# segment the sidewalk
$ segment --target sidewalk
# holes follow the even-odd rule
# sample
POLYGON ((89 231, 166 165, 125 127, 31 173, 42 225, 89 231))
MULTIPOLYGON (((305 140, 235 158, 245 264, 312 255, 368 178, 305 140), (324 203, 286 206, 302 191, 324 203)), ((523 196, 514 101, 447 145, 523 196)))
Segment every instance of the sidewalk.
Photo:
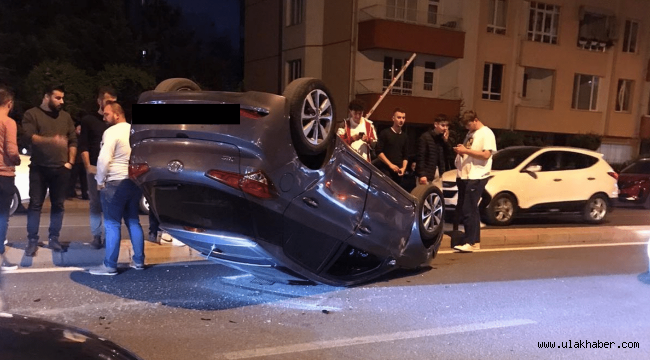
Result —
MULTIPOLYGON (((53 251, 46 247, 40 246, 35 257, 24 257, 25 242, 20 242, 15 244, 9 243, 6 247, 5 255, 10 261, 19 265, 19 269, 32 268, 71 267, 91 267, 101 265, 105 254, 105 249, 92 249, 88 243, 71 242, 66 252, 58 253, 53 251)), ((203 260, 205 259, 196 251, 187 246, 175 246, 164 242, 160 245, 145 241, 145 265, 203 260)), ((127 266, 131 262, 132 250, 130 240, 124 238, 121 243, 118 263, 127 266)))

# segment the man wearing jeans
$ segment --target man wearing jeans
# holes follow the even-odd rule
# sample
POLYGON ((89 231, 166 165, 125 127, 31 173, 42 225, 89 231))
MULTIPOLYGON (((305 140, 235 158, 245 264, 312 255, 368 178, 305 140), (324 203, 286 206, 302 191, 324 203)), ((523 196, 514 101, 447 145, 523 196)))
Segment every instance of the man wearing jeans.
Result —
POLYGON ((104 109, 108 101, 117 101, 117 96, 116 91, 109 87, 101 87, 98 92, 97 103, 99 108, 97 112, 83 117, 81 121, 81 132, 79 138, 79 150, 86 172, 88 188, 90 224, 90 228, 93 238, 90 246, 96 249, 101 249, 104 245, 102 238, 102 211, 100 199, 100 194, 97 188, 95 177, 97 170, 97 160, 99 155, 101 142, 103 133, 110 126, 103 119, 104 109))
POLYGON ((496 142, 493 132, 480 121, 476 113, 470 110, 463 113, 461 120, 463 124, 469 131, 463 144, 458 144, 454 149, 457 155, 455 162, 457 169, 457 183, 460 191, 464 188, 464 196, 462 196, 462 203, 456 208, 461 210, 465 233, 463 245, 458 245, 453 248, 460 252, 471 252, 480 249, 480 225, 479 202, 484 189, 490 175, 492 163, 492 155, 496 150, 496 142))
POLYGON ((30 109, 25 112, 22 122, 25 141, 31 145, 32 152, 29 175, 30 185, 29 191, 30 199, 27 216, 27 224, 28 242, 24 255, 30 257, 35 255, 38 247, 40 219, 42 208, 48 189, 51 204, 48 247, 54 251, 59 252, 65 251, 59 242, 59 236, 62 225, 64 213, 64 204, 70 178, 70 171, 75 162, 77 150, 77 140, 74 123, 69 113, 61 109, 64 103, 64 90, 63 85, 49 87, 45 90, 41 105, 30 109))
POLYGON ((121 237, 121 220, 124 219, 128 230, 134 252, 131 267, 137 270, 144 270, 144 238, 142 228, 139 221, 139 201, 142 195, 140 190, 128 176, 128 168, 131 151, 129 140, 130 130, 130 124, 126 122, 123 109, 118 103, 110 102, 104 107, 104 118, 111 126, 103 133, 101 150, 98 157, 96 178, 97 186, 101 194, 101 201, 104 218, 106 242, 105 257, 102 265, 89 271, 92 275, 116 275, 121 237))
POLYGON ((4 240, 7 234, 9 215, 12 200, 15 193, 15 166, 20 164, 21 160, 19 154, 17 144, 17 127, 16 123, 9 115, 14 103, 14 93, 4 86, 0 86, 0 262, 0 270, 13 270, 17 268, 17 265, 12 263, 4 256, 5 252, 4 240))

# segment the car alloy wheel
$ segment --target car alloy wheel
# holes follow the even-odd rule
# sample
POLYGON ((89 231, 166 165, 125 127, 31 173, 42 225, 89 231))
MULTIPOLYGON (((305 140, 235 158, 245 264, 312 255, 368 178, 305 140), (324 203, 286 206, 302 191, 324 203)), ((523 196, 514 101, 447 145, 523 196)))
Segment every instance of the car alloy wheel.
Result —
POLYGON ((585 208, 584 217, 586 221, 594 223, 599 223, 603 222, 607 214, 608 208, 608 204, 606 199, 601 195, 595 195, 589 199, 585 208))
POLYGON ((328 96, 324 91, 317 89, 309 93, 305 98, 302 108, 301 121, 305 138, 310 144, 317 146, 327 139, 329 134, 332 130, 333 118, 332 106, 328 96))
POLYGON ((437 226, 442 223, 443 209, 443 203, 440 197, 437 193, 433 192, 425 197, 423 204, 421 213, 421 217, 422 223, 426 230, 427 231, 434 231, 437 226))
POLYGON ((509 225, 512 221, 515 215, 516 201, 512 195, 507 193, 502 193, 493 198, 487 209, 487 222, 494 225, 503 225, 501 226, 509 225))

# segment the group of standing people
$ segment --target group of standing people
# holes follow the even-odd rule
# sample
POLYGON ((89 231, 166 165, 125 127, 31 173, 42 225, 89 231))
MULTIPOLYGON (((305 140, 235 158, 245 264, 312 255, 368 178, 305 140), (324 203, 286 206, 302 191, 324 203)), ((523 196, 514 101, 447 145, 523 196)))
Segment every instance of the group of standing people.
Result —
POLYGON ((449 119, 442 114, 435 117, 432 128, 421 135, 418 140, 416 158, 412 168, 408 170, 408 138, 403 128, 406 120, 406 110, 399 108, 394 109, 392 117, 392 126, 380 132, 377 137, 373 122, 363 116, 364 104, 359 100, 353 100, 348 106, 349 116, 344 122, 344 127, 337 130, 341 139, 366 160, 370 162, 376 153, 376 158, 373 162, 380 171, 410 191, 412 186, 429 185, 440 178, 446 169, 446 155, 453 150, 456 155, 455 160, 459 193, 457 211, 461 211, 461 217, 464 228, 464 236, 459 245, 453 246, 457 252, 472 252, 480 249, 480 223, 479 202, 491 172, 492 155, 496 150, 496 141, 493 132, 480 121, 476 112, 470 110, 463 113, 460 120, 462 124, 468 131, 463 143, 452 147, 449 143, 449 119), (415 185, 408 186, 409 181, 405 181, 406 176, 414 177, 415 185))
MULTIPOLYGON (((22 125, 24 140, 31 148, 32 153, 29 174, 30 186, 29 191, 30 199, 27 211, 27 244, 24 256, 32 257, 36 255, 39 245, 39 230, 42 207, 48 190, 51 204, 50 221, 47 247, 56 252, 66 251, 59 240, 64 214, 64 203, 68 194, 72 171, 79 150, 87 178, 92 239, 91 246, 96 249, 106 248, 103 264, 88 271, 95 275, 116 275, 121 235, 121 220, 125 221, 134 251, 131 267, 139 270, 144 269, 144 238, 139 219, 138 206, 141 194, 135 183, 128 178, 128 166, 131 150, 129 142, 130 124, 126 122, 124 110, 117 100, 117 95, 114 89, 107 87, 100 88, 97 96, 98 112, 82 117, 79 134, 71 116, 63 109, 65 90, 62 84, 45 89, 41 104, 26 111, 22 120, 22 125)), ((3 85, 0 89, 0 239, 6 239, 10 203, 14 193, 15 166, 21 164, 17 144, 17 123, 8 116, 12 108, 14 94, 3 85)), ((0 240, 0 253, 3 270, 18 268, 6 259, 4 244, 0 240)))

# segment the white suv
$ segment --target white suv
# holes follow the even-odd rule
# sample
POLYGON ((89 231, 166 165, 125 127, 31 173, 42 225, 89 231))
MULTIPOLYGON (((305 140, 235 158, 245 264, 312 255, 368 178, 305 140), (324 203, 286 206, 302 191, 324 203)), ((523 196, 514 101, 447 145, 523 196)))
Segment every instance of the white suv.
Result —
MULTIPOLYGON (((490 225, 508 225, 517 216, 557 213, 580 213, 586 222, 599 223, 604 221, 614 200, 618 197, 617 174, 599 153, 583 149, 566 147, 510 147, 499 151, 493 155, 493 163, 491 177, 486 186, 481 202, 482 219, 490 225)), ((443 192, 447 208, 454 208, 457 202, 456 169, 443 173, 443 192)))

